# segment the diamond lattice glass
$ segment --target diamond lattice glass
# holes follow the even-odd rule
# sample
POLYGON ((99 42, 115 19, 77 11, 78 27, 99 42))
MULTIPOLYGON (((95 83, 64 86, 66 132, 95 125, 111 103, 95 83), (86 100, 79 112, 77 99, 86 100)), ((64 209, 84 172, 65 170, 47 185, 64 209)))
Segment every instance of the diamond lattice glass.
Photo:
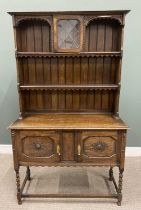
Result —
POLYGON ((66 20, 59 20, 57 25, 58 29, 58 47, 62 49, 66 49, 79 48, 80 46, 80 22, 78 20, 74 19, 70 19, 66 20))

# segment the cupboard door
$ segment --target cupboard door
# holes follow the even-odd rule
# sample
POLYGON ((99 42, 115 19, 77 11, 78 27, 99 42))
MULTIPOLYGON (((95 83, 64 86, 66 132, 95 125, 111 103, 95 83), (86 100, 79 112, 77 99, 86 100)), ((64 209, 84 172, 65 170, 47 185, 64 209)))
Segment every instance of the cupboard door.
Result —
POLYGON ((107 131, 90 131, 86 132, 82 132, 79 134, 78 145, 78 160, 81 162, 92 162, 99 165, 100 164, 104 164, 102 165, 109 164, 114 164, 117 162, 118 152, 119 143, 118 138, 118 134, 117 132, 107 131))
POLYGON ((82 50, 83 40, 83 26, 82 22, 83 18, 80 16, 63 15, 65 16, 60 15, 62 16, 54 16, 54 47, 56 51, 61 52, 78 52, 82 50))
POLYGON ((42 163, 45 162, 47 163, 52 162, 59 162, 60 160, 61 151, 60 150, 60 134, 54 131, 21 131, 19 135, 19 139, 17 143, 17 145, 18 157, 19 157, 21 161, 40 162, 42 161, 42 163))

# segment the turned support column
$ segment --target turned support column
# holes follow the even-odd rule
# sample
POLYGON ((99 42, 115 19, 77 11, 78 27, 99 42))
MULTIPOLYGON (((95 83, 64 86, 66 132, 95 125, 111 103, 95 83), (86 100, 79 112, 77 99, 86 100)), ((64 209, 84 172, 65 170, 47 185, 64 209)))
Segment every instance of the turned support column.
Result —
POLYGON ((113 167, 110 167, 109 172, 109 181, 112 181, 113 173, 113 167))
POLYGON ((21 194, 20 185, 20 181, 19 168, 15 170, 16 174, 16 178, 17 192, 17 198, 19 206, 21 203, 22 205, 21 194))
POLYGON ((27 172, 26 170, 27 178, 29 181, 31 180, 31 176, 29 175, 31 175, 29 166, 27 166, 27 172))
POLYGON ((122 190, 123 176, 123 169, 120 169, 119 172, 119 177, 118 190, 118 200, 117 205, 120 206, 121 206, 122 196, 122 190))

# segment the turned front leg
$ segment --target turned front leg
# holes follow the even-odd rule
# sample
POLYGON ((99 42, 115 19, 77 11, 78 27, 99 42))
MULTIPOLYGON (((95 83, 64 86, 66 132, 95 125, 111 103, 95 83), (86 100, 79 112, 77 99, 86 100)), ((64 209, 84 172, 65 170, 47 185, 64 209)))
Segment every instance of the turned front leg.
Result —
POLYGON ((118 200, 117 205, 120 206, 121 206, 122 196, 122 190, 123 176, 123 170, 120 170, 119 173, 119 177, 118 190, 118 200))
POLYGON ((112 181, 113 173, 113 167, 110 167, 109 172, 109 181, 112 181))
POLYGON ((28 181, 29 180, 31 180, 31 176, 29 175, 31 175, 29 166, 27 166, 27 171, 26 172, 28 181))
POLYGON ((20 183, 20 179, 19 168, 15 170, 16 174, 16 178, 17 190, 17 198, 19 206, 21 203, 22 205, 21 194, 20 183))

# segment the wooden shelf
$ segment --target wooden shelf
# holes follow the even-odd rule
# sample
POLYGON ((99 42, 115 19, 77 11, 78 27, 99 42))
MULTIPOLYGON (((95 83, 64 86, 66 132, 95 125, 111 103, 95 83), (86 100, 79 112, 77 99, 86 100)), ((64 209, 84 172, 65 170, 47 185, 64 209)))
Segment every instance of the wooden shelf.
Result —
POLYGON ((33 89, 38 90, 93 90, 97 89, 101 90, 105 89, 106 90, 116 89, 120 86, 119 85, 111 84, 99 84, 95 85, 19 85, 19 88, 22 90, 35 90, 33 89))
POLYGON ((88 52, 72 53, 61 53, 45 52, 17 52, 16 50, 16 57, 121 57, 122 55, 122 51, 110 52, 88 52))

